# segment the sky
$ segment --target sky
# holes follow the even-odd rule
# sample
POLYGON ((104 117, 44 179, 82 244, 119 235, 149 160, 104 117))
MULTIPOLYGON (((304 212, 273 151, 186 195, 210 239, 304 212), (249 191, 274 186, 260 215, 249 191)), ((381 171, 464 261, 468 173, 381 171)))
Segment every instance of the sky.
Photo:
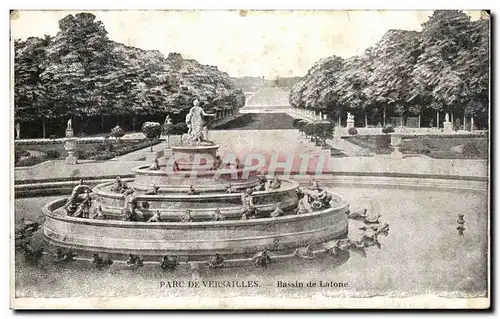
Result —
MULTIPOLYGON (((345 58, 362 53, 366 49, 377 42, 389 29, 421 30, 421 24, 427 20, 432 11, 240 11, 236 10, 232 11, 91 11, 105 26, 110 38, 114 41, 147 50, 158 50, 167 56, 171 52, 178 52, 185 58, 194 59, 203 64, 214 65, 234 77, 249 76, 262 76, 272 79, 278 77, 303 76, 315 62, 322 58, 335 55, 345 58)), ((56 35, 58 31, 58 21, 69 14, 75 14, 82 11, 18 11, 11 17, 11 37, 18 39, 25 39, 32 36, 41 37, 45 34, 56 35)), ((478 19, 480 11, 467 11, 472 19, 478 19)))

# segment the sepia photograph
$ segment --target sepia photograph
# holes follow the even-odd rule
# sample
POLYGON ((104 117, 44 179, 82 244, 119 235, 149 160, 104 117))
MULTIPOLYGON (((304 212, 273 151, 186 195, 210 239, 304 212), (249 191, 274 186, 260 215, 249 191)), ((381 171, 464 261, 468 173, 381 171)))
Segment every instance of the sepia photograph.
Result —
POLYGON ((491 305, 490 142, 491 10, 165 10, 10 10, 11 133, 10 308, 15 309, 489 309, 491 305))

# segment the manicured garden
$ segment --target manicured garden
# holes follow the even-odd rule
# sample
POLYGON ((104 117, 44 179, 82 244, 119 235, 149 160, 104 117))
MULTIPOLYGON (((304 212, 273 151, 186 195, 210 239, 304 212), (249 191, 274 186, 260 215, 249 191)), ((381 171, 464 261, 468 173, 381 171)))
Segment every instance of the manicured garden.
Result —
MULTIPOLYGON (((150 139, 104 139, 80 139, 78 142, 78 148, 77 155, 80 160, 106 160, 158 144, 161 142, 158 138, 150 139)), ((64 159, 68 153, 64 149, 64 139, 56 140, 31 140, 16 141, 15 150, 15 167, 32 166, 50 160, 64 159)))
POLYGON ((440 159, 488 159, 489 153, 489 142, 487 137, 465 137, 443 136, 420 136, 415 138, 404 138, 402 142, 401 151, 402 153, 413 154, 424 154, 433 158, 440 159))
MULTIPOLYGON (((404 154, 421 154, 438 159, 488 159, 489 142, 487 136, 466 136, 444 135, 416 135, 414 136, 403 136, 400 151, 404 154)), ((343 137, 349 142, 364 148, 371 152, 378 154, 390 154, 393 150, 391 146, 391 138, 388 133, 383 135, 362 135, 343 137)))

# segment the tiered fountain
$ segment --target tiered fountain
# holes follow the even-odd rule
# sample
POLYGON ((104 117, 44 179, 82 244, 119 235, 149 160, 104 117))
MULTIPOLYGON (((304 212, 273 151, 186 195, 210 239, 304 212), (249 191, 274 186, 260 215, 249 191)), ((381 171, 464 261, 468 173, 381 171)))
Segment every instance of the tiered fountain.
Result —
MULTIPOLYGON (((338 195, 330 192, 331 200, 325 209, 314 210, 301 214, 295 214, 299 200, 297 193, 299 186, 294 180, 280 179, 281 187, 252 192, 251 196, 257 213, 249 219, 242 219, 242 194, 260 184, 255 167, 242 167, 238 165, 220 166, 215 159, 219 146, 204 140, 201 131, 203 115, 207 115, 196 103, 186 119, 190 129, 187 145, 173 148, 173 157, 160 167, 141 166, 134 169, 135 179, 126 182, 135 192, 130 196, 114 191, 115 181, 97 185, 93 190, 90 218, 73 217, 64 209, 67 199, 60 199, 50 203, 43 208, 46 219, 43 230, 45 239, 55 246, 81 252, 123 255, 133 254, 143 256, 171 256, 186 257, 190 260, 203 260, 217 253, 226 259, 246 257, 265 250, 284 255, 306 246, 316 247, 332 240, 346 237, 348 224, 347 203, 338 195), (129 202, 133 202, 140 221, 123 221, 123 215, 129 202), (277 217, 269 217, 278 205, 284 213, 277 217), (224 220, 214 220, 213 214, 217 208, 223 216, 224 220), (187 222, 182 219, 187 209, 191 209, 191 221, 187 222), (152 195, 145 195, 154 184, 157 191, 152 195), (159 219, 155 222, 147 222, 158 211, 159 219), (99 208, 100 219, 92 218, 93 212, 99 208), (196 164, 194 160, 200 157, 206 160, 196 164), (190 187, 196 191, 189 194, 190 187)), ((72 195, 78 203, 78 192, 77 192, 72 195)))

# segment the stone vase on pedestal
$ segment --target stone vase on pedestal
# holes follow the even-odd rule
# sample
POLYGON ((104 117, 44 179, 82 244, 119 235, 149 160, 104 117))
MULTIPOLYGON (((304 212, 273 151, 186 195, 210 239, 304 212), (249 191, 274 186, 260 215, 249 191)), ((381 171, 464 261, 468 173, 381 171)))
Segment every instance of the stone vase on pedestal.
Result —
POLYGON ((443 129, 444 127, 443 132, 446 134, 452 134, 453 130, 452 123, 450 122, 443 122, 443 129))
POLYGON ((348 118, 347 121, 347 129, 354 128, 354 119, 352 119, 348 118))
POLYGON ((170 159, 173 155, 173 150, 170 141, 170 137, 168 134, 166 137, 166 146, 164 150, 164 154, 163 156, 168 159, 169 157, 170 159))
POLYGON ((333 134, 334 140, 338 141, 341 140, 341 134, 342 136, 341 127, 339 126, 334 126, 334 129, 333 134))
POLYGON ((78 164, 77 163, 77 158, 75 155, 75 153, 77 149, 77 140, 75 139, 69 139, 71 140, 67 140, 64 145, 64 149, 68 152, 68 155, 65 160, 65 164, 74 165, 78 164))
POLYGON ((395 159, 401 159, 403 158, 403 154, 399 151, 399 148, 401 144, 402 139, 402 135, 397 133, 391 133, 391 145, 393 149, 393 152, 391 153, 391 157, 395 159))

